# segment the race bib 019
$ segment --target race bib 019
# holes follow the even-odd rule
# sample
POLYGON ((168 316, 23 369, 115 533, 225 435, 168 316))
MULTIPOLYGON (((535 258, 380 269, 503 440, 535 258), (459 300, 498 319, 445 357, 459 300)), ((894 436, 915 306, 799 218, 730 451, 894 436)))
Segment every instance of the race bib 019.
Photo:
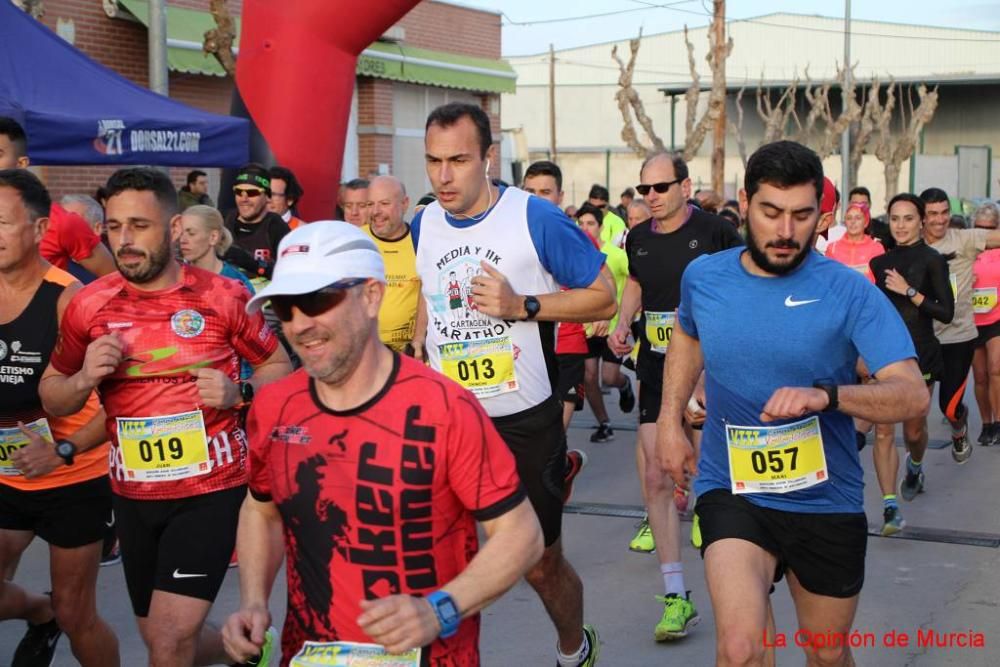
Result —
MULTIPOLYGON (((22 473, 15 467, 12 458, 12 454, 30 443, 28 437, 17 427, 0 429, 0 476, 16 476, 22 473)), ((55 442, 48 421, 44 416, 36 420, 25 425, 26 429, 38 435, 47 442, 55 442)))
POLYGON ((814 416, 796 422, 779 426, 737 426, 727 424, 725 428, 733 494, 756 493, 786 493, 805 489, 824 482, 829 478, 818 416, 814 416))
POLYGON ((441 372, 471 391, 478 398, 485 398, 519 390, 515 371, 513 345, 509 336, 499 338, 475 341, 450 342, 439 346, 441 372))
POLYGON ((673 330, 676 320, 676 311, 664 312, 655 312, 645 311, 645 335, 652 351, 661 354, 665 354, 669 346, 673 330))
POLYGON ((992 311, 996 307, 998 300, 998 291, 996 287, 990 287, 986 288, 981 287, 974 288, 972 299, 973 309, 975 314, 986 314, 992 311))
POLYGON ((321 642, 307 641, 289 663, 289 667, 420 667, 421 649, 417 648, 402 654, 387 654, 383 646, 374 644, 343 642, 321 642))
POLYGON ((126 478, 130 481, 172 481, 207 474, 212 469, 203 414, 200 410, 159 417, 117 418, 118 445, 122 455, 126 478))

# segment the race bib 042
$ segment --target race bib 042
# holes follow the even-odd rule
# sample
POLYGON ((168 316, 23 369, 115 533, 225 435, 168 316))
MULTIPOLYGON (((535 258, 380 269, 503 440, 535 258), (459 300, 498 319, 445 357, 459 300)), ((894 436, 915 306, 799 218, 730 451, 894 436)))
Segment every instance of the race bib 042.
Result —
POLYGON ((387 654, 383 646, 374 644, 343 642, 321 642, 307 641, 289 663, 289 667, 420 667, 421 649, 417 648, 402 654, 387 654))
POLYGON ((972 302, 974 314, 986 314, 990 312, 997 306, 998 298, 998 291, 996 287, 978 287, 973 290, 972 302))
POLYGON ((738 426, 726 424, 725 429, 733 494, 756 493, 785 493, 805 489, 824 482, 829 478, 818 416, 814 416, 796 422, 779 426, 738 426))
POLYGON ((117 419, 118 445, 120 449, 127 479, 131 481, 172 481, 206 474, 213 469, 208 450, 208 442, 202 411, 197 410, 167 416, 117 419))

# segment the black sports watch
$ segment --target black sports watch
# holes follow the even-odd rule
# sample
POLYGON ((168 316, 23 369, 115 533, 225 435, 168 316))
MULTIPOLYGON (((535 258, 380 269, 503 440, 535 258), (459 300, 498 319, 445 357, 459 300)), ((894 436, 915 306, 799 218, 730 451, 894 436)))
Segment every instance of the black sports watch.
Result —
POLYGON ((526 296, 523 303, 526 313, 525 320, 532 320, 536 317, 540 310, 540 303, 535 296, 526 296))
POLYGON ((247 404, 251 403, 254 397, 254 390, 253 385, 249 382, 244 381, 239 383, 240 395, 242 403, 247 404))
POLYGON ((906 297, 910 299, 914 298, 918 293, 918 292, 915 288, 911 286, 912 287, 908 287, 905 293, 906 297))
POLYGON ((75 444, 67 440, 58 440, 55 444, 55 451, 57 455, 63 459, 66 465, 73 465, 74 461, 74 457, 78 450, 75 444))
POLYGON ((823 410, 823 412, 832 412, 837 410, 839 405, 839 397, 838 386, 834 384, 827 384, 816 382, 812 387, 825 391, 828 397, 828 405, 823 410))

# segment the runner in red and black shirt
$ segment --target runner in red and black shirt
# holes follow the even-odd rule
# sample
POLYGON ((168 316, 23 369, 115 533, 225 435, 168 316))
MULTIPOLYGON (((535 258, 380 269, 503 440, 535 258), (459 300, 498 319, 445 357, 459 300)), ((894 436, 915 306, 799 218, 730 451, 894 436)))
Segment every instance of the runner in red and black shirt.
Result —
POLYGON ((80 291, 69 304, 61 324, 60 337, 39 389, 46 410, 58 415, 76 411, 91 389, 98 388, 107 411, 107 429, 112 438, 112 478, 115 511, 129 595, 153 664, 188 664, 212 662, 224 656, 219 635, 201 627, 226 571, 235 541, 235 527, 247 480, 245 436, 238 422, 236 406, 252 398, 254 388, 286 375, 291 370, 286 355, 261 317, 243 314, 248 294, 240 283, 193 267, 178 265, 171 248, 181 233, 175 190, 167 177, 156 170, 137 168, 117 171, 107 183, 107 230, 119 273, 105 276, 80 291), (239 360, 242 356, 256 369, 249 383, 239 383, 239 360))
POLYGON ((262 651, 269 638, 268 598, 283 555, 287 558, 288 611, 282 637, 282 666, 295 657, 365 649, 354 644, 379 644, 392 654, 412 652, 405 665, 478 666, 479 611, 513 585, 542 554, 542 533, 516 473, 514 458, 473 395, 415 360, 393 353, 378 341, 377 315, 385 286, 383 262, 377 248, 364 232, 343 222, 320 222, 297 228, 281 242, 273 283, 250 302, 251 311, 269 299, 304 367, 261 391, 249 414, 251 493, 241 512, 239 540, 242 609, 227 622, 224 634, 231 657, 241 662, 262 651), (490 540, 479 554, 475 521, 481 521, 490 540))

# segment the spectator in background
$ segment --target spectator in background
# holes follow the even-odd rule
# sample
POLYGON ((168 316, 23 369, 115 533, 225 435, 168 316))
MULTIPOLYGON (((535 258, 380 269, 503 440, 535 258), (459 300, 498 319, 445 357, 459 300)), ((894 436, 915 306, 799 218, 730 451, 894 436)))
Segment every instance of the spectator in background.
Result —
MULTIPOLYGON (((871 217, 871 221, 867 232, 874 238, 881 242, 886 251, 890 250, 895 247, 896 243, 890 231, 888 222, 880 217, 871 217)), ((872 209, 872 202, 870 190, 863 186, 858 186, 850 189, 848 202, 850 206, 856 203, 860 203, 865 205, 869 212, 869 216, 872 209)))
POLYGON ((565 207, 564 212, 569 218, 574 219, 577 211, 578 211, 578 207, 572 204, 565 207))
POLYGON ((269 170, 270 182, 270 193, 267 204, 268 210, 279 215, 288 225, 290 229, 294 229, 305 222, 296 216, 297 205, 304 193, 303 188, 291 170, 281 166, 274 166, 269 170))
MULTIPOLYGON (((100 239, 82 217, 68 211, 58 204, 52 204, 48 225, 39 247, 44 258, 61 269, 67 270, 71 259, 95 276, 102 276, 115 270, 114 261, 109 251, 101 244, 100 239)), ((22 127, 12 118, 0 117, 0 169, 26 169, 29 165, 27 138, 22 127)))
POLYGON ((199 170, 192 170, 187 174, 186 183, 178 192, 178 205, 181 212, 194 205, 205 205, 214 207, 214 203, 208 194, 208 178, 206 172, 199 170))
POLYGON ((369 180, 357 178, 351 180, 344 184, 340 201, 344 214, 344 220, 358 227, 362 227, 369 222, 368 196, 369 180))
POLYGON ((651 218, 652 214, 649 206, 643 199, 639 199, 633 201, 628 208, 627 215, 627 223, 630 230, 639 224, 651 218))
POLYGON ((267 203, 270 190, 270 180, 267 169, 258 163, 249 163, 240 167, 233 188, 237 209, 226 217, 226 225, 233 237, 233 245, 224 258, 242 269, 258 289, 269 281, 277 257, 276 253, 279 242, 290 230, 280 216, 267 210, 267 203), (246 262, 246 254, 250 256, 251 262, 246 262))
POLYGON ((717 213, 723 204, 723 197, 713 190, 709 189, 701 189, 696 192, 694 196, 700 208, 705 211, 713 214, 717 213))
POLYGON ((627 219, 628 212, 628 208, 635 199, 635 190, 631 187, 627 187, 620 195, 620 203, 614 210, 617 215, 624 220, 627 219))
POLYGON ((62 197, 60 201, 63 208, 82 217, 89 224, 96 235, 101 236, 104 231, 104 212, 103 208, 99 202, 89 195, 77 194, 70 194, 62 197))
POLYGON ((607 188, 598 184, 593 184, 588 196, 588 202, 602 211, 605 217, 602 221, 600 241, 602 245, 608 243, 620 247, 627 229, 625 222, 619 215, 609 208, 609 193, 607 188))
POLYGON ((436 196, 432 193, 428 193, 419 199, 414 208, 414 215, 422 210, 431 203, 437 200, 436 196))

